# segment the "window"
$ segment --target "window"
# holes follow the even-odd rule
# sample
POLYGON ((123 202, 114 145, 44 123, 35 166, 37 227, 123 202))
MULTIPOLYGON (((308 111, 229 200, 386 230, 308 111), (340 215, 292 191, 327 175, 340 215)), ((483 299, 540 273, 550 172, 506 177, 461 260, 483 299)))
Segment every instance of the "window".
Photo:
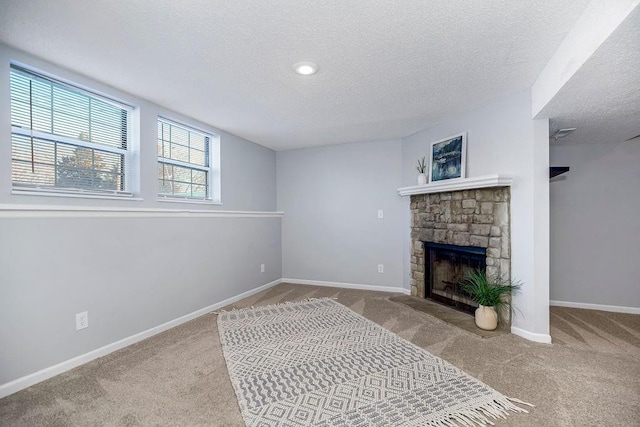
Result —
POLYGON ((132 171, 130 140, 130 107, 70 85, 11 64, 10 77, 11 109, 12 184, 15 190, 104 193, 126 195, 131 193, 130 184, 132 171))
POLYGON ((207 200, 212 200, 211 181, 211 152, 213 136, 184 125, 173 122, 163 118, 158 118, 158 166, 159 196, 207 200))

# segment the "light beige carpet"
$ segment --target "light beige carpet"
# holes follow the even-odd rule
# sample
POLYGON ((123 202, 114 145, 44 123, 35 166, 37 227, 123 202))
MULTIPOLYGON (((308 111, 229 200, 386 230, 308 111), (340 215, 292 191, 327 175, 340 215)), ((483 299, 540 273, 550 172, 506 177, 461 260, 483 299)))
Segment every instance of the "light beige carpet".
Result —
MULTIPOLYGON (((640 426, 640 316, 558 308, 551 308, 553 345, 536 344, 510 334, 484 339, 399 303, 390 301, 391 294, 287 284, 282 284, 233 305, 239 307, 263 305, 314 297, 332 297, 358 313, 449 362, 504 394, 537 405, 527 414, 513 414, 506 420, 496 422, 497 426, 582 426, 613 425, 640 426)), ((205 316, 0 400, 0 426, 172 425, 189 426, 203 425, 224 426, 242 426, 243 422, 223 358, 214 315, 205 316)))

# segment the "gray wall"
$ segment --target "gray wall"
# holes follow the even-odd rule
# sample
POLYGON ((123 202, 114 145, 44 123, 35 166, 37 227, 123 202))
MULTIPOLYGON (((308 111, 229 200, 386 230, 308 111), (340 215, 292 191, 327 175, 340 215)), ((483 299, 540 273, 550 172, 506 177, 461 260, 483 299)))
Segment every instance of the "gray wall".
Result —
POLYGON ((402 287, 404 270, 403 258, 403 234, 408 233, 403 216, 408 215, 408 210, 396 191, 402 180, 400 140, 359 143, 284 151, 277 154, 278 209, 285 212, 283 223, 283 277, 297 279, 395 287, 402 287), (377 273, 377 264, 384 264, 384 274, 377 273), (378 209, 384 210, 384 219, 377 219, 378 209))
POLYGON ((273 211, 276 206, 276 157, 273 151, 112 88, 0 45, 0 134, 5 142, 0 148, 0 385, 127 337, 281 278, 281 219, 277 217, 241 217, 187 216, 179 214, 179 210, 228 211, 273 211), (14 59, 75 82, 117 97, 138 106, 140 141, 140 201, 100 200, 11 195, 9 96, 9 59, 14 59), (157 198, 156 119, 159 114, 189 123, 221 135, 222 205, 159 202, 157 198), (62 216, 45 210, 35 215, 19 208, 25 205, 37 205, 53 209, 57 207, 80 207, 97 210, 62 216), (169 209, 174 211, 150 215, 120 211, 113 213, 105 212, 102 208, 125 210, 132 208, 169 209), (75 332, 75 314, 87 310, 89 314, 89 329, 75 332), (261 263, 266 264, 266 273, 260 274, 261 263), (9 215, 7 208, 19 210, 9 215))
POLYGON ((89 217, 77 218, 0 219, 0 270, 1 274, 0 327, 0 384, 40 370, 161 324, 280 278, 280 218, 130 218, 89 217), (75 331, 75 313, 89 311, 89 329, 75 331), (259 263, 266 263, 267 271, 260 275, 259 263))
POLYGON ((468 132, 467 177, 499 173, 513 175, 512 198, 512 275, 524 282, 523 291, 513 299, 521 314, 515 319, 513 331, 530 339, 541 341, 549 341, 549 277, 548 120, 531 120, 531 100, 528 91, 497 100, 484 106, 444 121, 438 125, 399 141, 370 142, 277 152, 278 209, 286 212, 283 222, 283 278, 389 286, 409 289, 409 262, 410 230, 408 198, 398 197, 397 188, 417 184, 416 159, 429 154, 429 143, 464 131, 468 132), (385 220, 376 220, 377 209, 385 209, 385 220), (378 263, 385 263, 385 273, 381 275, 375 270, 378 263))
POLYGON ((551 206, 550 210, 551 226, 551 274, 550 299, 558 301, 607 305, 640 308, 640 142, 636 141, 582 145, 552 145, 550 152, 551 164, 558 166, 571 166, 571 171, 554 179, 550 184, 551 206))
MULTIPOLYGON (((428 157, 431 143, 462 132, 467 132, 467 178, 499 173, 512 175, 514 179, 511 189, 511 246, 512 276, 524 283, 522 291, 513 298, 520 314, 514 319, 515 332, 526 335, 530 339, 543 340, 548 337, 548 293, 549 289, 548 262, 549 252, 548 231, 548 120, 531 120, 531 102, 529 93, 525 92, 499 99, 461 115, 445 120, 438 125, 403 139, 402 162, 403 186, 417 184, 416 160, 424 156, 428 157)), ((408 254, 405 250, 405 266, 409 263, 408 254)), ((404 246, 409 247, 408 235, 404 246)))

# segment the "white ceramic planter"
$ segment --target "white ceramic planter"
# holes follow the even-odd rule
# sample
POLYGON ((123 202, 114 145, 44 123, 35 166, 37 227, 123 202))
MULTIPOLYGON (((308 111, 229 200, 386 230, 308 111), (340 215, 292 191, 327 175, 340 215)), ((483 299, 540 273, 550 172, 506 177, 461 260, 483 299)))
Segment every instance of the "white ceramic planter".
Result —
POLYGON ((427 182, 427 178, 426 174, 422 173, 418 175, 418 185, 425 185, 427 182))
POLYGON ((477 326, 481 329, 486 330, 494 330, 497 328, 498 320, 498 316, 496 311, 494 307, 488 307, 480 305, 475 312, 475 322, 477 326))

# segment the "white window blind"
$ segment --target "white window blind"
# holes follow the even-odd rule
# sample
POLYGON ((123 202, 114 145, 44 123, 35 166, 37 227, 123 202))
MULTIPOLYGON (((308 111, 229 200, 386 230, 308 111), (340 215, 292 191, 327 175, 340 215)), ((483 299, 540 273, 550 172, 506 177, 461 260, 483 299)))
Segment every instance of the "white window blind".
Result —
POLYGON ((10 73, 11 110, 12 182, 15 189, 43 191, 86 192, 130 195, 130 179, 133 172, 130 151, 130 107, 28 70, 12 65, 10 73))
POLYGON ((212 136, 187 126, 175 123, 163 118, 158 118, 158 168, 159 196, 207 200, 211 198, 211 187, 210 148, 212 136))

